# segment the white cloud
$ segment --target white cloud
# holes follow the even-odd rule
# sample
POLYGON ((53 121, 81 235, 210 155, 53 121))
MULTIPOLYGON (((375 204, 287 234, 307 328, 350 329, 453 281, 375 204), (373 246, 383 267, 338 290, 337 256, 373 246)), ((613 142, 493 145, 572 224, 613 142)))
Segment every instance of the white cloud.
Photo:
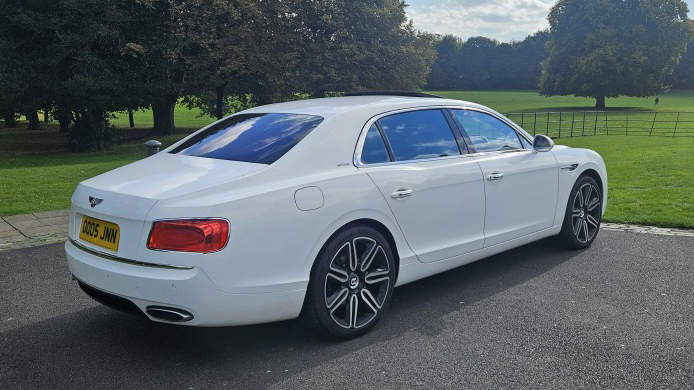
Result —
MULTIPOLYGON (((465 39, 474 36, 485 36, 505 42, 512 40, 521 40, 537 31, 548 27, 547 17, 549 10, 556 0, 405 0, 408 5, 406 10, 408 17, 412 19, 415 27, 437 34, 452 34, 465 39)), ((694 10, 694 0, 685 0, 689 5, 690 10, 694 10)))

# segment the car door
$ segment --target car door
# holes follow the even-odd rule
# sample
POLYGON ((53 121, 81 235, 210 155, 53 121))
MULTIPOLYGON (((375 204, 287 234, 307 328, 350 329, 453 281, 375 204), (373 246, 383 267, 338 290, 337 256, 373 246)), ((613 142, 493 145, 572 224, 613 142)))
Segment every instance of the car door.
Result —
POLYGON ((460 133, 452 129, 453 121, 449 113, 438 109, 422 109, 391 114, 380 118, 370 125, 357 150, 357 164, 375 183, 390 207, 409 245, 422 262, 433 262, 480 249, 484 242, 483 228, 484 220, 484 185, 481 171, 476 161, 469 155, 460 133))
POLYGON ((484 177, 486 207, 485 224, 485 248, 545 229, 553 226, 557 204, 558 186, 558 165, 553 153, 537 153, 533 151, 529 140, 501 119, 491 114, 475 110, 455 110, 450 111, 474 149, 473 157, 478 162, 484 177))

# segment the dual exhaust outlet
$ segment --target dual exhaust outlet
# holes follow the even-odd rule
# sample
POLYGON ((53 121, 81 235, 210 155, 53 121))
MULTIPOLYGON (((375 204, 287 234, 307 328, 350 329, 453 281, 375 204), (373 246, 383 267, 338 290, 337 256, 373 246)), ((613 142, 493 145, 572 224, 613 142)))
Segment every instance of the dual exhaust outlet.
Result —
POLYGON ((150 316, 159 320, 169 322, 186 322, 191 320, 195 317, 187 311, 180 309, 171 307, 157 306, 148 306, 146 309, 146 313, 150 316))

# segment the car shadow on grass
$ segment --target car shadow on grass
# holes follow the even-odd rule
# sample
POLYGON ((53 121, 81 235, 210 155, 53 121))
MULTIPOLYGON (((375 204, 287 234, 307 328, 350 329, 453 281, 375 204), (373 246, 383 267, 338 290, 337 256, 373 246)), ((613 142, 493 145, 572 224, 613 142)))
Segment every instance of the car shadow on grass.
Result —
MULTIPOLYGON (((42 388, 48 385, 54 388, 249 388, 266 387, 378 343, 392 341, 415 332, 427 337, 440 333, 444 328, 444 316, 537 277, 582 253, 561 249, 548 240, 543 240, 432 277, 397 288, 389 311, 379 325, 365 336, 351 341, 334 340, 305 330, 297 320, 262 325, 222 328, 195 328, 157 323, 96 306, 3 332, 0 353, 0 383, 6 383, 12 388, 42 388)), ((80 294, 77 285, 71 293, 80 294)))

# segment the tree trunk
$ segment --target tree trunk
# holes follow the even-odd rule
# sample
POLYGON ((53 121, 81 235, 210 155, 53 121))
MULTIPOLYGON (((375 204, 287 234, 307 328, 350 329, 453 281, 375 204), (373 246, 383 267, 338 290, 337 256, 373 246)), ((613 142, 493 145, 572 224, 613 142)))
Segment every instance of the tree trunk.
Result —
POLYGON ((16 114, 12 111, 8 111, 3 115, 5 122, 5 128, 15 128, 17 127, 17 123, 15 115, 16 114))
POLYGON ((28 130, 38 130, 42 127, 40 127, 40 123, 38 115, 38 111, 32 111, 28 113, 27 112, 26 116, 29 122, 28 130))
POLYGON ((175 134, 174 110, 178 97, 176 96, 168 96, 157 100, 156 100, 152 106, 154 123, 153 130, 153 135, 170 135, 175 134))
POLYGON ((596 97, 596 104, 595 108, 599 109, 603 109, 606 108, 605 100, 605 96, 599 96, 601 97, 596 97))
POLYGON ((130 109, 128 111, 129 122, 129 126, 130 128, 134 128, 135 127, 133 111, 134 110, 130 109))
POLYGON ((71 111, 64 108, 59 107, 56 111, 57 118, 59 123, 59 133, 65 133, 69 132, 69 126, 72 120, 72 115, 71 111))
POLYGON ((44 109, 44 123, 47 124, 48 124, 50 120, 49 109, 45 108, 47 109, 44 109))
POLYGON ((224 92, 226 85, 220 85, 216 87, 216 118, 219 120, 223 118, 224 100, 224 92))

